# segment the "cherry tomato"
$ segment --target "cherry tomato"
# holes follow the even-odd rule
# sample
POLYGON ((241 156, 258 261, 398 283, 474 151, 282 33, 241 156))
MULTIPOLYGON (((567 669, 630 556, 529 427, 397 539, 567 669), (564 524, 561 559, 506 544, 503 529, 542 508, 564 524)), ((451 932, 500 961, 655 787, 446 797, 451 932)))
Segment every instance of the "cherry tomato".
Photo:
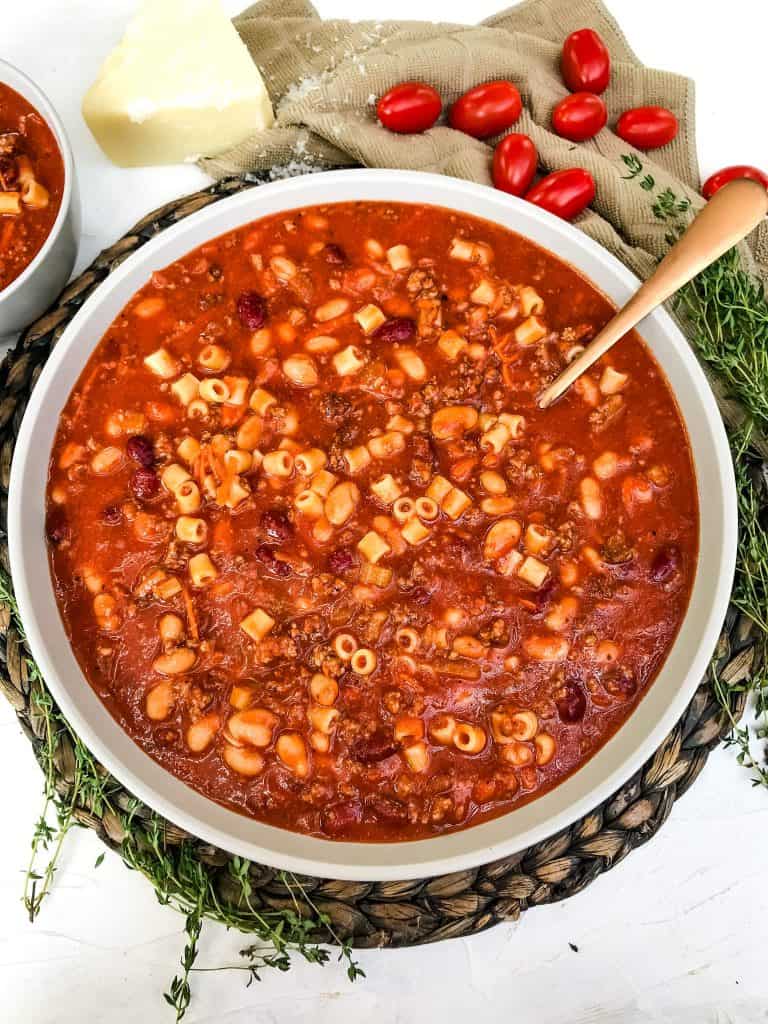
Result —
POLYGON ((537 164, 537 153, 534 143, 527 135, 519 133, 511 133, 499 142, 495 149, 493 157, 492 174, 493 183, 496 188, 516 196, 521 196, 528 190, 535 175, 537 164))
POLYGON ((525 199, 566 220, 571 220, 591 203, 595 194, 595 184, 592 175, 584 169, 574 168, 552 173, 543 178, 525 195, 525 199))
POLYGON ((390 131, 398 133, 421 133, 434 125, 442 110, 442 102, 440 96, 434 88, 421 82, 404 82, 393 87, 380 98, 377 105, 377 114, 383 126, 390 131))
POLYGON ((599 96, 588 92, 578 92, 565 97, 555 108, 552 115, 552 125, 556 133, 562 137, 577 142, 585 141, 595 136, 607 124, 607 110, 604 102, 599 96))
POLYGON ((499 80, 480 85, 463 94, 451 107, 449 113, 449 124, 456 129, 480 140, 500 133, 517 121, 522 111, 522 102, 519 91, 511 81, 499 80))
POLYGON ((569 34, 563 46, 561 61, 561 74, 566 85, 572 92, 587 91, 598 94, 603 92, 609 83, 611 66, 609 53, 602 39, 597 32, 590 29, 582 29, 569 34))
POLYGON ((748 165, 734 165, 722 169, 714 173, 706 180, 702 188, 702 194, 708 200, 721 188, 730 181, 743 178, 754 180, 762 184, 768 191, 768 176, 758 168, 748 165))
POLYGON ((665 108, 653 106, 630 109, 621 115, 616 126, 616 133, 625 141, 642 150, 654 149, 665 145, 673 140, 678 132, 678 122, 675 114, 665 108))

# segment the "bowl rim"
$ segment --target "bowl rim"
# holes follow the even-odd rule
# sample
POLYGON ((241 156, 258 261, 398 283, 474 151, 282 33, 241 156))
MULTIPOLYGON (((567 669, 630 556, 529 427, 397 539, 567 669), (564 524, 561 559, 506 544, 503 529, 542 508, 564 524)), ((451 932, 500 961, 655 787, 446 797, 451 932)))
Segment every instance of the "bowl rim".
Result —
POLYGON ((62 121, 45 92, 20 68, 0 58, 0 85, 6 85, 20 94, 37 110, 54 133, 61 154, 64 168, 64 186, 58 214, 42 246, 20 274, 0 292, 0 311, 4 302, 17 292, 22 290, 35 271, 46 259, 63 227, 68 215, 72 200, 74 176, 74 163, 73 152, 62 121))
MULTIPOLYGON (((578 265, 554 252, 606 295, 608 288, 627 297, 639 280, 612 255, 573 226, 528 203, 474 183, 421 172, 362 169, 328 172, 273 182, 214 202, 155 236, 121 264, 87 299, 57 342, 34 388, 17 438, 11 472, 8 507, 9 556, 17 599, 32 654, 65 717, 92 752, 125 787, 170 821, 210 843, 254 861, 318 877, 378 881, 427 877, 479 866, 520 851, 558 833, 607 799, 643 765, 677 722, 704 675, 727 609, 735 565, 737 532, 736 491, 729 446, 717 406, 703 372, 676 324, 665 310, 658 310, 645 321, 643 334, 659 334, 673 364, 677 361, 693 406, 701 409, 698 429, 712 447, 691 440, 700 501, 700 547, 691 601, 677 638, 651 687, 623 725, 586 763, 543 796, 492 820, 431 838, 387 843, 342 843, 291 832, 247 818, 196 792, 152 760, 117 724, 83 676, 67 640, 58 657, 75 664, 81 687, 73 698, 49 650, 57 630, 66 637, 56 607, 56 626, 38 613, 38 603, 51 601, 53 592, 42 534, 41 510, 28 500, 41 497, 28 468, 34 453, 36 427, 53 432, 70 387, 59 402, 45 402, 67 358, 77 366, 76 379, 102 335, 103 329, 70 357, 90 317, 136 272, 145 283, 155 254, 184 242, 183 252, 267 214, 303 206, 355 200, 430 203, 485 219, 530 238, 527 227, 566 242, 612 282, 603 286, 578 265), (670 701, 656 714, 652 728, 638 726, 639 712, 656 692, 654 704, 667 698, 658 691, 670 661, 681 659, 686 668, 670 701), (696 597, 699 603, 698 642, 691 656, 677 651, 696 597), (41 546, 48 582, 47 593, 32 594, 27 569, 39 568, 41 546), (719 551, 705 550, 701 534, 705 506, 720 541, 719 551), (543 814, 563 795, 574 798, 558 811, 543 814), (702 467, 713 490, 702 502, 702 467), (619 753, 619 762, 606 775, 597 770, 619 753), (317 196, 336 188, 340 193, 335 200, 317 196), (621 736, 633 749, 620 753, 621 736), (706 447, 706 460, 696 457, 699 447, 706 447), (707 561, 707 580, 702 579, 702 561, 707 561), (514 829, 514 816, 525 827, 514 829)), ((180 257, 173 253, 155 265, 162 266, 180 257)), ((534 243, 553 250, 537 236, 534 243)), ((647 342, 657 360, 656 343, 647 342)), ((132 282, 129 295, 142 285, 132 282)), ((51 448, 46 443, 45 466, 51 448)))

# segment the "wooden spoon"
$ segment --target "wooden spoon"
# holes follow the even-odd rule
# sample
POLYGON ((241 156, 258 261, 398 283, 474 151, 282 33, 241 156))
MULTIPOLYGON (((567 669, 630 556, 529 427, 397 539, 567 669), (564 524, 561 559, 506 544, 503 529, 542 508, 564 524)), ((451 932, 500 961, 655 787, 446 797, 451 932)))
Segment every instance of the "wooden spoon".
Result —
POLYGON ((545 409, 555 401, 596 361, 645 317, 704 269, 748 235, 761 221, 768 211, 768 193, 760 183, 740 178, 729 183, 719 190, 695 218, 682 236, 669 251, 651 276, 597 335, 577 358, 565 368, 555 380, 543 390, 538 399, 539 408, 545 409))

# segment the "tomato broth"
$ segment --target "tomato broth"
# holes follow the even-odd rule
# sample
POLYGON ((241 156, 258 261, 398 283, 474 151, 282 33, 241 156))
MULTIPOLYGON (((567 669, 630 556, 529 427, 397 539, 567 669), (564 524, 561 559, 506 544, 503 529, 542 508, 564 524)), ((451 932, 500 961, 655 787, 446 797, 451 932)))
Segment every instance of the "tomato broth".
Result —
POLYGON ((605 324, 614 311, 604 296, 559 258, 498 225, 444 209, 397 203, 349 202, 276 214, 214 239, 159 272, 132 298, 97 345, 61 416, 50 464, 47 528, 51 570, 61 614, 84 675, 118 722, 147 754, 201 793, 257 820, 314 836, 350 840, 404 841, 456 830, 511 810, 549 790, 585 763, 626 721, 659 672, 684 618, 696 569, 698 536, 697 487, 685 428, 668 384, 641 339, 631 333, 547 412, 537 409, 536 396, 605 324))

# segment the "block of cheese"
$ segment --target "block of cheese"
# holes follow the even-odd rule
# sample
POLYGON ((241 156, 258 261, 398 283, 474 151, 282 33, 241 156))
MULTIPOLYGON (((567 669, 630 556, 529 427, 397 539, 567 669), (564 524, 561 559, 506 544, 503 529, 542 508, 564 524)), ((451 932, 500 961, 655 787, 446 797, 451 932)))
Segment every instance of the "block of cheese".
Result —
POLYGON ((83 98, 83 115, 100 146, 113 162, 122 166, 175 163, 221 152, 274 122, 274 113, 261 74, 218 0, 143 0, 140 10, 128 26, 123 39, 105 61, 97 79, 83 98))

